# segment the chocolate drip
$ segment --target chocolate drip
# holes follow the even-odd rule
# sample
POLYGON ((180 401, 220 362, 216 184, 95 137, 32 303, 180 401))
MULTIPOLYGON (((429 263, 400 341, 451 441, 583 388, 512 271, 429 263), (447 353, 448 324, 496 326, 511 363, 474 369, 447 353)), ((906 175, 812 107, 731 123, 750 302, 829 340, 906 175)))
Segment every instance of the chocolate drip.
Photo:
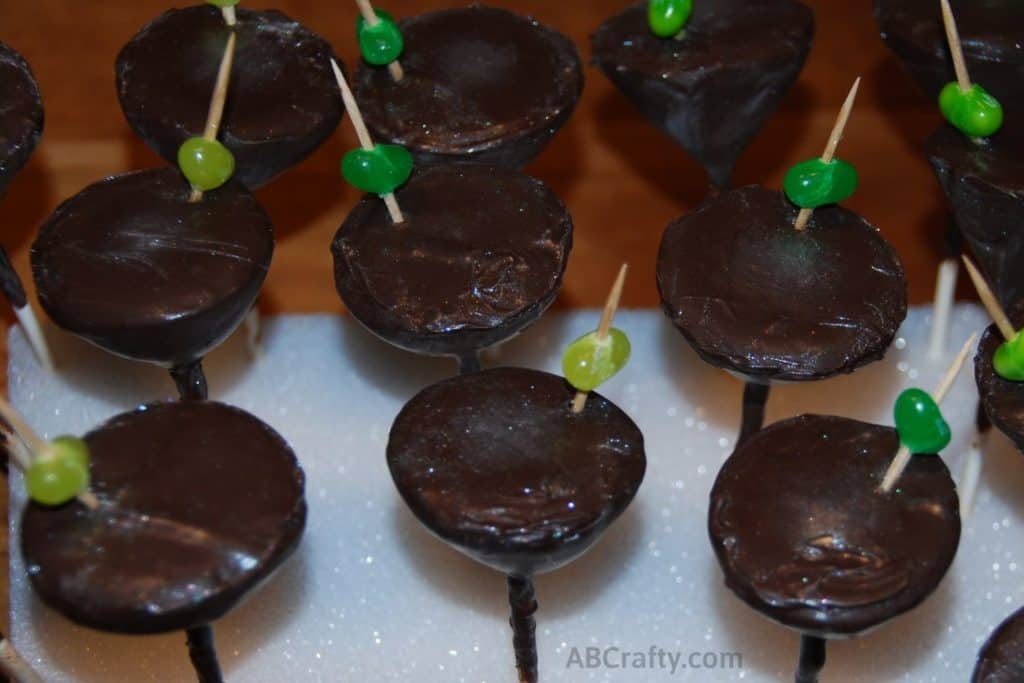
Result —
POLYGON ((209 397, 207 383, 201 359, 191 363, 175 366, 170 369, 170 374, 176 385, 181 400, 205 400, 209 397))
POLYGON ((223 678, 220 668, 214 643, 213 631, 209 624, 192 628, 186 630, 187 642, 190 658, 197 675, 198 683, 223 683, 223 678))
POLYGON ((764 420, 765 405, 770 391, 770 385, 765 383, 747 382, 744 388, 742 407, 741 427, 737 440, 737 448, 741 445, 750 437, 762 428, 764 420))
POLYGON ((818 675, 824 667, 826 660, 826 642, 823 638, 807 635, 801 635, 800 655, 798 665, 795 675, 795 683, 818 683, 818 675))
POLYGON ((532 578, 526 577, 508 576, 507 580, 511 613, 510 622, 513 632, 513 644, 520 683, 536 683, 538 679, 538 656, 536 642, 536 623, 533 615, 538 608, 532 578))
POLYGON ((27 303, 27 297, 20 278, 13 266, 6 251, 0 245, 0 288, 11 304, 15 308, 23 308, 27 303))
POLYGON ((467 374, 481 371, 481 360, 478 352, 470 352, 462 353, 457 356, 459 374, 467 374))

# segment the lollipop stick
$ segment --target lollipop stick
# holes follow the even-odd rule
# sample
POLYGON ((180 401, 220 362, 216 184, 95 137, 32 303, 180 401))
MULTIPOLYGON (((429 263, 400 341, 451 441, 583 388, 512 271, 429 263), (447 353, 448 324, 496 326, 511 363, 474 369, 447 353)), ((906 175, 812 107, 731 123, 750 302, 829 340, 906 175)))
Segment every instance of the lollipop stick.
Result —
POLYGON ((982 468, 982 444, 983 434, 977 434, 971 445, 965 460, 960 480, 957 487, 960 501, 960 516, 962 520, 966 520, 972 512, 982 468))
MULTIPOLYGON (((628 269, 628 264, 623 263, 606 301, 597 331, 596 337, 600 342, 607 338, 611 325, 620 302, 628 269)), ((573 413, 578 414, 584 409, 587 398, 589 392, 577 391, 572 407, 573 413)))
POLYGON ((198 683, 223 683, 223 678, 220 668, 214 643, 212 628, 208 625, 193 628, 186 630, 186 640, 190 658, 198 678, 198 683))
MULTIPOLYGON (((836 151, 843 136, 853 108, 861 79, 857 77, 839 113, 821 158, 823 162, 830 163, 834 160, 836 151)), ((794 226, 796 230, 801 231, 805 229, 813 213, 813 209, 803 208, 799 213, 794 226)))
POLYGON ((30 304, 14 309, 15 314, 24 333, 41 365, 49 371, 54 371, 54 364, 51 353, 40 324, 30 304))
POLYGON ((795 675, 795 683, 817 683, 819 674, 824 667, 826 659, 826 641, 818 637, 807 635, 801 635, 800 657, 795 675))
POLYGON ((517 577, 509 575, 507 579, 511 612, 510 622, 513 632, 513 644, 520 683, 536 683, 538 679, 538 660, 535 635, 536 627, 534 616, 538 606, 531 577, 517 577))
POLYGON ((967 68, 955 19, 950 5, 949 0, 940 0, 943 20, 958 84, 962 92, 970 89, 972 85, 967 68))
POLYGON ((1007 315, 985 279, 978 270, 972 261, 964 254, 962 258, 966 268, 984 306, 1007 342, 1016 337, 1016 332, 1007 315))
POLYGON ((258 359, 261 355, 260 341, 262 334, 261 316, 259 310, 258 305, 254 304, 245 318, 244 323, 247 344, 250 354, 253 359, 258 359))
POLYGON ((958 264, 954 258, 947 258, 940 265, 938 272, 933 308, 932 328, 929 343, 928 356, 933 360, 938 360, 944 355, 958 273, 958 264))
MULTIPOLYGON (((206 141, 211 142, 215 140, 219 131, 225 105, 230 74, 232 66, 236 40, 235 32, 230 32, 228 39, 219 67, 214 89, 209 106, 207 120, 204 130, 203 137, 206 141)), ((190 202, 197 202, 201 200, 203 192, 194 188, 190 197, 190 202)))
POLYGON ((0 671, 13 683, 43 683, 43 679, 38 675, 15 649, 7 639, 0 635, 0 671))
MULTIPOLYGON (((936 390, 931 394, 936 404, 941 404, 961 370, 974 345, 977 335, 973 333, 958 354, 940 382, 936 390)), ((909 463, 912 454, 907 447, 901 446, 886 472, 879 490, 883 493, 889 493, 909 463)))
POLYGON ((750 382, 746 382, 744 388, 742 411, 741 426, 736 445, 738 447, 763 427, 765 406, 770 390, 770 384, 765 384, 750 382))
MULTIPOLYGON (((362 149, 369 151, 374 149, 374 144, 354 96, 344 76, 335 60, 331 59, 331 64, 343 101, 346 110, 352 122, 362 149)), ((404 217, 393 193, 387 193, 383 198, 392 220, 395 224, 404 222, 404 217)))
POLYGON ((179 393, 180 400, 206 400, 208 396, 208 387, 201 359, 193 362, 174 366, 169 371, 179 393))
MULTIPOLYGON (((380 21, 369 0, 356 0, 356 3, 363 18, 369 26, 376 26, 380 21)), ((399 82, 403 80, 404 76, 404 71, 399 61, 395 60, 388 64, 388 69, 394 81, 399 82)))

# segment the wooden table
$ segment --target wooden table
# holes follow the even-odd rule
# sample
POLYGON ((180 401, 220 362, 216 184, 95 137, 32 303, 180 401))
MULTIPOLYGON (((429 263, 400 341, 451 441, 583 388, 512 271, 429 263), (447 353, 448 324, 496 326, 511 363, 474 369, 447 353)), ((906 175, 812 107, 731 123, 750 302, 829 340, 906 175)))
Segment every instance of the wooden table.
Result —
MULTIPOLYGON (((767 125, 738 165, 736 182, 779 186, 786 169, 797 161, 820 154, 836 114, 854 78, 864 76, 861 94, 839 154, 859 167, 862 187, 846 204, 876 224, 897 249, 909 275, 911 301, 922 304, 931 298, 936 264, 941 257, 944 203, 921 149, 925 137, 941 122, 935 106, 916 91, 881 43, 867 2, 841 3, 834 0, 805 0, 817 13, 817 37, 806 68, 778 114, 767 125)), ((40 149, 3 199, 1 238, 22 275, 29 281, 27 252, 36 230, 60 201, 106 175, 163 164, 134 135, 122 117, 114 89, 113 63, 118 50, 141 26, 171 5, 155 0, 110 3, 0 0, 0 39, 18 49, 32 64, 43 91, 47 125, 40 149)), ((599 306, 621 260, 632 265, 623 305, 630 307, 656 307, 654 264, 661 233, 668 221, 700 202, 706 190, 703 172, 673 143, 650 126, 595 68, 587 68, 584 97, 575 116, 528 172, 544 179, 567 204, 576 222, 575 246, 558 307, 599 306)), ((347 118, 337 136, 302 164, 257 194, 273 218, 279 243, 261 302, 265 312, 343 312, 333 286, 329 242, 358 195, 338 177, 339 156, 356 143, 347 118)), ((609 15, 628 4, 626 0, 486 0, 490 4, 528 13, 568 34, 589 60, 588 35, 609 15)), ((358 58, 353 36, 354 4, 346 0, 245 0, 246 7, 278 7, 328 39, 348 65, 358 58)), ((380 4, 399 17, 431 9, 467 5, 467 0, 380 0, 380 4)), ((0 360, 6 360, 6 337, 0 335, 0 360)), ((0 579, 6 587, 7 563, 3 560, 0 579)), ((14 320, 5 307, 0 307, 8 325, 14 320)), ((7 363, 0 363, 0 375, 5 379, 7 363)), ((6 553, 6 525, 0 538, 6 553)), ((6 589, 0 607, 6 613, 6 589)), ((6 488, 0 494, 6 511, 6 488)))

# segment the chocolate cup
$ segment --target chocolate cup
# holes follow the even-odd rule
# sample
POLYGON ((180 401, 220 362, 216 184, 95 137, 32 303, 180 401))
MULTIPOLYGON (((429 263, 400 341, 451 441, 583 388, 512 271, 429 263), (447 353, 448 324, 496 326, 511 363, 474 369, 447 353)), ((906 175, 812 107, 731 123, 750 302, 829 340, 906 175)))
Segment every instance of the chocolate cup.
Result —
POLYGON ((793 227, 798 211, 781 193, 753 185, 712 196, 697 208, 668 225, 659 250, 656 279, 665 313, 694 349, 708 364, 742 374, 754 382, 816 380, 851 371, 882 357, 907 313, 907 287, 903 268, 896 253, 872 225, 857 214, 837 206, 818 209, 803 232, 793 227))
POLYGON ((713 186, 728 189, 736 160, 780 104, 804 66, 814 34, 814 15, 808 7, 794 0, 719 0, 696 3, 681 40, 659 38, 649 30, 646 1, 637 3, 602 24, 591 38, 594 63, 621 92, 657 127, 681 146, 704 167, 713 186))
POLYGON ((646 464, 642 434, 630 418, 606 398, 591 392, 582 414, 571 413, 575 391, 563 378, 539 371, 514 368, 501 368, 451 378, 423 390, 406 404, 392 425, 387 451, 388 464, 398 491, 419 520, 433 533, 473 559, 509 575, 526 577, 560 568, 586 551, 631 502, 643 478, 646 464))
POLYGON ((960 536, 959 505, 954 483, 941 457, 914 456, 891 495, 876 490, 900 445, 895 429, 832 416, 803 415, 770 425, 738 448, 722 467, 711 492, 708 527, 711 540, 729 588, 747 604, 770 619, 811 636, 826 638, 852 637, 868 631, 918 605, 934 591, 954 559, 960 536))
POLYGON ((308 513, 304 497, 304 475, 290 447, 272 428, 242 410, 215 402, 184 401, 149 405, 115 417, 83 437, 90 449, 91 487, 102 504, 93 512, 77 501, 56 508, 28 503, 22 518, 21 546, 31 584, 43 601, 73 621, 100 630, 135 634, 169 632, 203 626, 223 616, 288 558, 298 545, 308 513))
POLYGON ((42 133, 44 121, 44 110, 37 82, 28 64, 23 57, 6 44, 0 42, 0 136, 0 197, 2 197, 7 186, 13 178, 25 165, 38 143, 42 133))
MULTIPOLYGON (((1018 450, 1024 452, 1024 383, 1004 379, 996 373, 993 364, 993 359, 996 349, 1006 340, 994 324, 986 329, 979 344, 975 358, 975 378, 983 408, 990 421, 1012 441, 1018 450)), ((1007 314, 1015 329, 1024 329, 1024 299, 1008 309, 1007 314)))
POLYGON ((392 344, 420 354, 465 356, 514 336, 538 319, 554 300, 561 285, 572 242, 572 220, 563 204, 542 182, 513 170, 470 163, 422 168, 395 194, 406 221, 394 224, 381 199, 367 195, 346 218, 332 244, 335 280, 339 294, 353 316, 373 333, 392 344))
MULTIPOLYGON (((1024 52, 1019 48, 1024 41, 1024 5, 1017 0, 951 0, 968 69, 973 82, 980 83, 1006 105, 1012 102, 1024 107, 1024 52)), ((937 98, 942 88, 956 79, 941 13, 940 4, 937 0, 874 0, 874 13, 884 42, 894 52, 917 85, 931 98, 937 98)))
POLYGON ((239 182, 233 180, 194 203, 189 201, 190 187, 176 168, 160 168, 113 177, 89 186, 59 206, 42 227, 31 249, 32 270, 41 305, 57 325, 117 355, 167 366, 184 366, 198 360, 230 335, 253 306, 269 267, 274 244, 273 228, 263 208, 239 182))
POLYGON ((1024 679, 1024 608, 1014 613, 1000 624, 983 646, 979 654, 977 664, 972 677, 972 683, 1018 683, 1024 679))
POLYGON ((927 155, 952 210, 954 221, 977 260, 978 265, 1001 302, 1008 306, 1024 297, 1024 175, 1024 120, 1008 118, 1002 130, 990 138, 976 141, 949 126, 940 127, 926 142, 927 155))
MULTIPOLYGON (((258 11, 237 8, 236 51, 219 138, 235 156, 237 179, 253 190, 307 157, 335 131, 344 109, 329 61, 334 55, 329 43, 277 10, 258 11)), ((135 132, 157 153, 174 165, 180 145, 190 137, 202 135, 218 69, 230 31, 217 7, 205 5, 169 10, 146 26, 121 49, 116 62, 117 91, 124 115, 135 132)))
POLYGON ((400 60, 406 76, 396 83, 387 68, 360 63, 355 77, 355 93, 374 139, 408 147, 420 165, 468 161, 516 169, 524 167, 546 147, 554 135, 568 120, 583 92, 583 70, 575 45, 560 32, 533 20, 499 8, 475 6, 437 11, 403 19, 399 23, 406 46, 400 60))

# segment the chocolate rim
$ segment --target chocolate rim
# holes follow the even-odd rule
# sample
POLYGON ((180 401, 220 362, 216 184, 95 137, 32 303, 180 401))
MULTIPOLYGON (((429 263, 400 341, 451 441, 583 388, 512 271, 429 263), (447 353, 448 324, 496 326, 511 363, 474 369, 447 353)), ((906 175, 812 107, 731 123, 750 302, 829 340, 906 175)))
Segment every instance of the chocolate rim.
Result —
POLYGON ((1019 683, 1024 672, 1024 664, 1021 663, 1024 655, 1024 607, 1007 617, 992 633, 979 652, 977 664, 972 676, 972 683, 1019 683))
POLYGON ((26 89, 30 100, 27 115, 23 120, 20 129, 7 136, 0 134, 4 144, 0 158, 0 197, 2 197, 8 184, 26 164, 38 144, 42 134, 45 119, 43 105, 37 81, 28 63, 23 57, 7 44, 0 42, 0 68, 9 67, 21 76, 21 82, 14 85, 19 90, 26 89))

